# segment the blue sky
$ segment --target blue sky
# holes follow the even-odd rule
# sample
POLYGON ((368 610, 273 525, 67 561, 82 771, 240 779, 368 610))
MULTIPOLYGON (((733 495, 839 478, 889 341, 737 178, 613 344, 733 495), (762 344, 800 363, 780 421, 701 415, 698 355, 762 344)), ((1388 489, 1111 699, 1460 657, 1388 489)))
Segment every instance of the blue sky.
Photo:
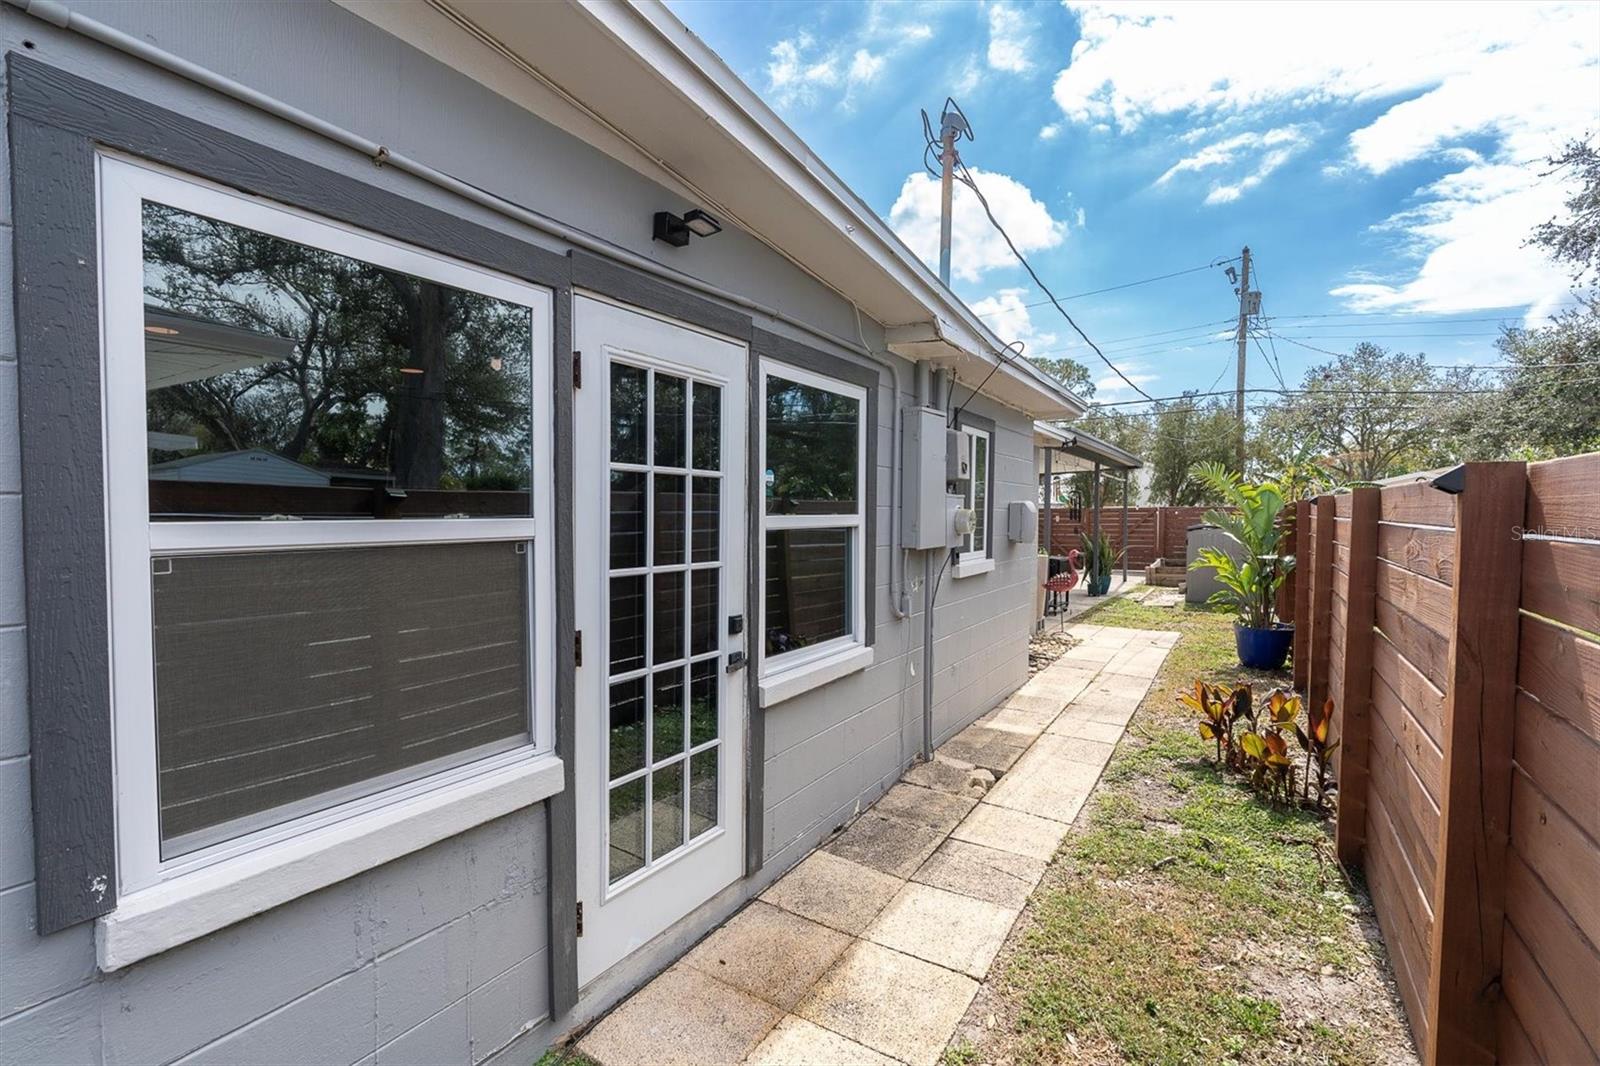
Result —
MULTIPOLYGON (((1565 190, 1539 163, 1566 139, 1600 129, 1600 4, 1159 5, 1064 3, 781 3, 669 0, 674 11, 733 67, 920 255, 935 257, 937 189, 921 175, 921 107, 936 116, 946 94, 956 97, 977 133, 961 152, 999 216, 1059 297, 1192 268, 1252 247, 1281 374, 1292 384, 1325 356, 1291 342, 1340 351, 1362 339, 1427 355, 1439 364, 1492 363, 1498 323, 1535 324, 1570 299, 1567 275, 1522 243, 1530 227, 1557 212, 1565 190)), ((1128 375, 1155 396, 1233 381, 1232 341, 1210 339, 1238 310, 1221 268, 1066 302, 1069 312, 1128 375)), ((1011 259, 971 200, 957 197, 954 288, 1006 338, 1026 340, 1029 354, 1068 354, 1091 365, 1103 400, 1131 399, 1049 306, 1011 259)), ((1275 385, 1274 370, 1252 344, 1248 368, 1252 384, 1275 385)))

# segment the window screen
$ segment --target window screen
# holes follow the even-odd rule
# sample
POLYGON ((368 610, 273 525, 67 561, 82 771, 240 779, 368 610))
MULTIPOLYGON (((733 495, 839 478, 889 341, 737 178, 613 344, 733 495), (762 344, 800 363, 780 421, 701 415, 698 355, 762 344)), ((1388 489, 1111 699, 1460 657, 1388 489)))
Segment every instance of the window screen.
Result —
POLYGON ((529 546, 525 541, 319 549, 154 558, 152 569, 160 817, 163 859, 328 806, 529 740, 529 546))

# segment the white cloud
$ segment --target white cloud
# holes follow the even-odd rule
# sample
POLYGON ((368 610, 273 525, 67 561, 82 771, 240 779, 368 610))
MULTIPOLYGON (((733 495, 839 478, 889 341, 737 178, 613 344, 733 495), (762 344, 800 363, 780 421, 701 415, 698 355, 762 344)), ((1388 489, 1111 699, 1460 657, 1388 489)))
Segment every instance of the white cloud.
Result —
POLYGON ((838 103, 846 109, 853 104, 853 93, 877 80, 886 65, 886 57, 861 47, 848 57, 841 51, 822 52, 811 34, 802 32, 793 38, 781 40, 771 48, 767 67, 768 91, 783 106, 795 104, 811 105, 819 99, 822 90, 843 90, 838 103))
POLYGON ((1038 136, 1041 141, 1052 141, 1059 137, 1062 131, 1062 127, 1060 123, 1051 123, 1042 127, 1039 131, 1038 136))
MULTIPOLYGON (((1360 105, 1360 117, 1350 122, 1344 158, 1322 164, 1328 181, 1382 174, 1424 160, 1450 170, 1417 190, 1414 206, 1387 219, 1378 229, 1418 264, 1414 272, 1381 280, 1357 279, 1334 290, 1357 309, 1455 310, 1546 303, 1565 297, 1568 279, 1524 243, 1530 229, 1558 210, 1558 185, 1540 178, 1538 161, 1600 122, 1600 23, 1594 4, 1438 5, 1417 3, 1256 5, 1231 12, 1209 5, 1140 6, 1066 0, 1080 22, 1081 37, 1053 86, 1053 97, 1068 120, 1129 131, 1152 119, 1182 119, 1197 127, 1237 128, 1242 120, 1316 112, 1323 126, 1360 105)), ((1264 144, 1264 134, 1242 134, 1220 139, 1173 165, 1157 182, 1250 159, 1242 170, 1213 184, 1206 202, 1229 203, 1260 183, 1304 146, 1264 144)))
POLYGON ((1021 341, 1025 343, 1024 355, 1038 354, 1051 349, 1059 339, 1056 333, 1039 330, 1032 320, 1031 309, 1025 305, 1030 292, 1026 287, 1001 288, 991 295, 970 303, 971 308, 1004 342, 1021 341))
POLYGON ((1157 185, 1166 185, 1175 177, 1184 173, 1232 166, 1246 156, 1253 157, 1243 173, 1229 181, 1213 181, 1204 203, 1211 205, 1237 200, 1244 192, 1260 184, 1271 174, 1309 146, 1311 140, 1300 125, 1289 125, 1260 132, 1242 133, 1211 144, 1175 163, 1155 181, 1157 185))
MULTIPOLYGON (((1103 376, 1095 381, 1094 399, 1098 402, 1107 402, 1130 398, 1136 395, 1132 386, 1110 371, 1106 371, 1103 376)), ((1142 388, 1156 382, 1161 375, 1145 368, 1144 364, 1135 361, 1118 363, 1129 381, 1142 388)), ((1074 357, 1082 360, 1082 356, 1073 353, 1074 357)), ((1094 365, 1103 365, 1096 360, 1094 365)), ((1093 355, 1089 353, 1091 360, 1093 355)))
POLYGON ((857 94, 879 81, 894 57, 916 49, 935 37, 935 28, 924 19, 930 11, 902 4, 874 2, 855 8, 863 14, 855 24, 843 27, 830 23, 826 35, 803 29, 771 46, 766 71, 766 96, 780 107, 808 107, 830 102, 846 111, 855 106, 857 94))
POLYGON ((1004 4, 994 4, 988 11, 989 39, 987 58, 990 68, 1010 73, 1026 73, 1033 68, 1032 47, 1033 26, 1030 19, 1019 10, 1004 4))
MULTIPOLYGON (((1054 218, 1045 204, 1039 201, 1026 186, 1007 175, 971 168, 970 172, 987 199, 995 215, 1024 254, 1060 246, 1068 233, 1067 222, 1054 218)), ((952 243, 952 270, 954 278, 975 283, 988 271, 1015 265, 1015 260, 1000 234, 992 227, 971 189, 957 182, 953 198, 952 243)), ((940 182, 924 172, 908 175, 889 214, 890 224, 913 251, 932 267, 937 265, 940 222, 940 182)))

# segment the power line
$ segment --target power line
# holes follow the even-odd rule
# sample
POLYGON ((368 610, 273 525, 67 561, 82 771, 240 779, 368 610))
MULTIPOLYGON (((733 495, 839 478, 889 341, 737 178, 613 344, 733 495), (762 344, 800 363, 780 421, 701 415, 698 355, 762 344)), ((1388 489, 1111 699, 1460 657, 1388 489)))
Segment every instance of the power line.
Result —
MULTIPOLYGON (((1058 298, 1063 302, 1125 289, 1212 269, 1236 261, 1240 257, 1220 259, 1204 265, 1128 282, 1099 289, 1078 293, 1058 298)), ((1051 304, 1056 298, 1049 299, 1021 305, 1021 309, 1030 309, 1051 304)), ((985 318, 1004 313, 1002 309, 977 316, 985 318)), ((962 165, 963 172, 966 167, 962 165)), ((966 182, 970 187, 972 183, 966 182)), ((1045 289, 1041 283, 1040 288, 1045 289)))
POLYGON ((965 164, 957 158, 956 163, 961 173, 961 179, 973 192, 989 220, 1005 241, 1014 256, 1067 322, 1113 372, 1125 383, 1136 392, 1147 399, 1153 399, 1144 390, 1130 379, 1113 363, 1100 350, 1076 323, 1039 277, 1027 260, 1018 249, 1005 229, 995 217, 988 203, 965 164))
MULTIPOLYGON (((1383 396, 1451 396, 1500 394, 1511 390, 1504 386, 1492 388, 1420 389, 1359 389, 1355 390, 1274 388, 1266 387, 1246 388, 1245 393, 1284 396, 1302 395, 1374 397, 1383 396)), ((1145 395, 1145 399, 1103 403, 1097 402, 1095 406, 1104 408, 1126 406, 1154 402, 1159 403, 1172 402, 1217 396, 1234 396, 1237 390, 1191 392, 1158 398, 1145 395)), ((1600 381, 1600 376, 1588 378, 1565 379, 1562 384, 1579 384, 1600 381)))

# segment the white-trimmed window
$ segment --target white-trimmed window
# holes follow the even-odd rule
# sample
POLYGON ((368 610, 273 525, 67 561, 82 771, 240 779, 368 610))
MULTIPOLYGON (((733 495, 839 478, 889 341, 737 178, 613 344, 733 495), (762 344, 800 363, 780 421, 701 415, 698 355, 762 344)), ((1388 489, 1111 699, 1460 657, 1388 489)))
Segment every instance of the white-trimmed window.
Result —
POLYGON ((335 867, 359 854, 377 862, 398 843, 335 848, 330 833, 424 818, 412 839, 441 830, 440 804, 460 795, 481 819, 535 799, 528 774, 553 765, 554 623, 551 476, 551 295, 537 286, 150 166, 107 156, 99 160, 107 497, 110 566, 118 863, 124 903, 200 870, 249 870, 305 857, 306 839, 324 840, 335 867))
POLYGON ((961 429, 967 454, 968 477, 965 488, 965 506, 972 511, 972 530, 964 536, 957 560, 958 566, 968 566, 985 562, 988 558, 990 529, 988 496, 992 438, 988 431, 970 426, 961 429))
POLYGON ((781 363, 765 362, 762 369, 763 562, 761 619, 763 696, 773 703, 773 693, 794 691, 783 679, 866 665, 856 660, 865 654, 865 584, 866 389, 781 363))

